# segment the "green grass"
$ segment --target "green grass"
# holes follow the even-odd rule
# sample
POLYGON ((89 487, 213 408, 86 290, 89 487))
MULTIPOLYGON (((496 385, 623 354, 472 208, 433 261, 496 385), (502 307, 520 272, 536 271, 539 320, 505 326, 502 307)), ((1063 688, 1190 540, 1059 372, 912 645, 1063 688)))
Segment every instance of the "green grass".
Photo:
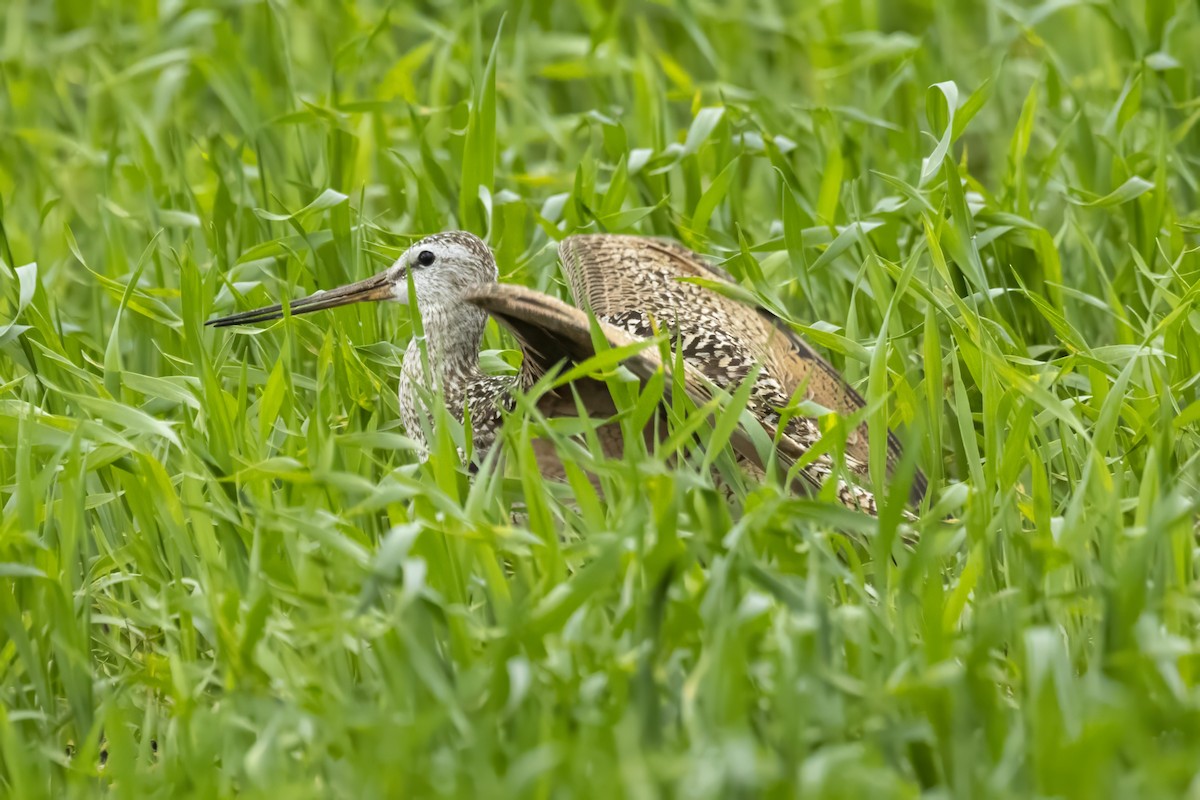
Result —
MULTIPOLYGON (((1169 797, 1200 793, 1200 598, 1196 560, 1200 375, 1200 214, 1200 9, 1182 0, 915 0, 393 3, 6 1, 0 15, 0 793, 16 797, 130 796, 893 797, 1169 797), (713 488, 702 454, 669 468, 663 452, 598 464, 586 447, 564 443, 573 485, 549 486, 526 467, 530 435, 563 436, 571 425, 517 413, 505 428, 503 462, 472 483, 454 459, 457 430, 443 424, 431 460, 419 464, 397 421, 396 383, 411 323, 401 308, 356 307, 240 333, 202 329, 205 318, 371 275, 419 234, 460 227, 489 236, 505 279, 562 294, 553 241, 583 229, 669 235, 713 257, 823 349, 868 398, 875 443, 887 423, 907 432, 933 501, 915 549, 898 544, 894 519, 849 521, 828 503, 747 484, 731 508, 713 488), (579 477, 585 467, 603 476, 599 496, 579 477)), ((662 386, 639 391, 609 371, 616 397, 632 418, 647 411, 662 386)), ((490 330, 488 364, 513 360, 509 339, 490 330)))

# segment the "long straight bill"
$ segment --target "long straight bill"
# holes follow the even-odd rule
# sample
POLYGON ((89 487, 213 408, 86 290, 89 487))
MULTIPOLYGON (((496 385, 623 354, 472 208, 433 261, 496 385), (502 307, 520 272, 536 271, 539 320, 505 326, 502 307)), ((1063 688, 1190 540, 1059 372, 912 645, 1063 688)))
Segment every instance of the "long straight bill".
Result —
MULTIPOLYGON (((365 280, 327 291, 318 292, 306 297, 292 301, 288 305, 291 315, 304 314, 354 303, 395 299, 393 284, 386 271, 365 280)), ((224 327, 275 320, 284 317, 284 306, 278 304, 207 321, 205 326, 224 327)))

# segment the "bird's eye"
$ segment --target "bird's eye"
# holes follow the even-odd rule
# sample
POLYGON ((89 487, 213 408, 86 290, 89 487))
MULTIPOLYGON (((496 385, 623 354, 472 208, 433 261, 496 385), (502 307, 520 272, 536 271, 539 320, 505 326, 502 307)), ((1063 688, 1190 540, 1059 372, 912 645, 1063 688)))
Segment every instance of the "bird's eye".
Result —
POLYGON ((418 254, 417 261, 420 266, 427 267, 433 264, 436 258, 434 252, 429 250, 423 250, 418 254))

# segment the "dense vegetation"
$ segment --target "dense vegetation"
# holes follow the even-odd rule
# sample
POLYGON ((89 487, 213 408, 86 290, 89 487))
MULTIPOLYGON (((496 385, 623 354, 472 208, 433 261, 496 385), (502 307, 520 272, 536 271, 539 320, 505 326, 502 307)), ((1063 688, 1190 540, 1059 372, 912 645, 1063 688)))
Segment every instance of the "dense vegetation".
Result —
MULTIPOLYGON (((1200 155, 1200 9, 1176 0, 914 0, 396 3, 5 0, 0 21, 0 794, 65 797, 118 789, 126 795, 644 797, 1176 796, 1200 790, 1200 603, 1196 569, 1200 261, 1193 252, 1200 155), (355 307, 235 333, 203 329, 204 319, 375 273, 418 235, 457 227, 487 235, 506 279, 561 294, 554 241, 580 229, 669 235, 714 258, 821 348, 867 396, 872 431, 902 430, 933 488, 915 548, 902 543, 892 502, 879 525, 772 485, 741 484, 732 507, 714 487, 703 451, 669 465, 665 451, 602 464, 583 446, 563 444, 569 464, 601 474, 601 492, 544 482, 528 467, 531 435, 562 437, 570 428, 519 412, 506 424, 503 464, 472 481, 457 460, 453 424, 422 463, 397 423, 396 381, 411 322, 402 308, 355 307)), ((512 365, 511 341, 494 328, 487 335, 489 369, 512 365)), ((601 364, 626 408, 643 399, 612 365, 601 364)))

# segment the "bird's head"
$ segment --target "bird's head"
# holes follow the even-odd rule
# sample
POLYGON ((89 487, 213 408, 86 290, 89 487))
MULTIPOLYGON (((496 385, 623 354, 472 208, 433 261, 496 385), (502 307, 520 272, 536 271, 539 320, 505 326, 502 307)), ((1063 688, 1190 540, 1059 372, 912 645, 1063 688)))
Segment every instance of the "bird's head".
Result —
MULTIPOLYGON (((372 301, 410 302, 409 283, 410 277, 417 305, 423 315, 434 309, 458 302, 463 292, 470 288, 493 282, 497 279, 497 269, 493 255, 487 245, 473 234, 461 231, 434 234, 420 240, 411 246, 387 269, 365 280, 291 301, 288 305, 292 315, 303 314, 353 303, 372 301)), ((223 327, 280 319, 283 315, 283 305, 275 305, 207 321, 206 326, 223 327)))

